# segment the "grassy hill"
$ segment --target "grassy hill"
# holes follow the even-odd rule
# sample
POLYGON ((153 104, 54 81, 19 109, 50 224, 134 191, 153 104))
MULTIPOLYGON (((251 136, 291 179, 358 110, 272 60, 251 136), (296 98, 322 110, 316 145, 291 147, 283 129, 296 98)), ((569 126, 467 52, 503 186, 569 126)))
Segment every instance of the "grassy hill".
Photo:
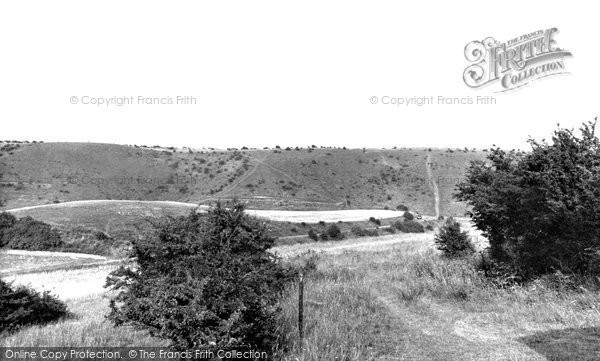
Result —
POLYGON ((2 209, 6 209, 79 200, 106 199, 157 201, 172 201, 207 204, 212 201, 237 197, 247 202, 250 208, 261 209, 321 210, 379 208, 395 209, 399 205, 404 205, 418 213, 435 215, 435 196, 427 172, 428 162, 432 172, 431 178, 438 184, 440 196, 440 214, 445 215, 463 215, 465 207, 451 198, 455 185, 462 177, 469 161, 484 158, 485 153, 478 151, 435 149, 395 149, 391 150, 363 149, 300 148, 250 150, 203 150, 85 143, 27 143, 1 142, 0 147, 0 199, 2 209))

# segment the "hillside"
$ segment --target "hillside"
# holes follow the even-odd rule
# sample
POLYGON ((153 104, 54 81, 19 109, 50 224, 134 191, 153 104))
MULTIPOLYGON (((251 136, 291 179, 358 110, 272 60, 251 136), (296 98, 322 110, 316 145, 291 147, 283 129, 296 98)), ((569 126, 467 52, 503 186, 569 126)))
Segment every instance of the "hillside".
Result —
POLYGON ((461 178, 470 161, 484 158, 485 153, 478 151, 435 149, 394 149, 390 150, 362 149, 303 148, 234 150, 185 149, 86 143, 25 143, 3 142, 0 146, 0 198, 2 209, 6 209, 79 200, 106 199, 157 201, 173 201, 197 204, 206 204, 216 200, 237 197, 247 202, 249 207, 255 209, 327 210, 346 209, 395 209, 400 204, 422 214, 435 215, 435 189, 429 181, 431 176, 440 192, 440 215, 462 215, 466 208, 451 197, 455 185, 461 178), (428 177, 428 164, 432 175, 428 177))

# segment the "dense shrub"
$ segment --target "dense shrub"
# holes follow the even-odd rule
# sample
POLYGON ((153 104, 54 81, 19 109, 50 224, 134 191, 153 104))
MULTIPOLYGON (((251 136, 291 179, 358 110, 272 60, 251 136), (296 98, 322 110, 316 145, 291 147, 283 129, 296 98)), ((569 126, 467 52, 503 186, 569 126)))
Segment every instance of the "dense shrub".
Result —
POLYGON ((399 205, 395 208, 400 211, 408 211, 409 209, 408 207, 402 204, 399 205))
POLYGON ((371 222, 377 225, 378 226, 382 225, 381 224, 381 221, 378 219, 374 217, 370 217, 369 220, 371 222))
POLYGON ((413 214, 407 211, 406 210, 403 214, 403 216, 406 220, 410 221, 414 220, 414 218, 413 214))
POLYGON ((353 226, 352 226, 350 230, 352 234, 358 237, 359 237, 370 236, 368 237, 378 236, 378 234, 377 230, 373 229, 373 230, 361 228, 360 226, 355 225, 353 226))
POLYGON ((95 238, 100 241, 102 241, 109 240, 110 238, 107 234, 101 231, 96 231, 94 234, 95 238))
POLYGON ((311 228, 308 232, 308 237, 314 241, 318 241, 318 236, 316 232, 312 229, 311 228))
POLYGON ((49 225, 43 222, 37 221, 30 217, 20 218, 13 222, 11 216, 2 215, 2 222, 9 225, 12 221, 12 225, 2 229, 2 242, 3 246, 11 249, 32 250, 57 250, 62 244, 60 233, 49 225))
POLYGON ((336 239, 342 239, 343 237, 343 235, 340 229, 337 225, 333 224, 332 223, 329 227, 328 225, 326 232, 329 238, 336 239))
POLYGON ((406 220, 402 222, 400 221, 396 221, 393 226, 402 232, 407 233, 422 233, 425 231, 424 226, 420 223, 416 221, 410 220, 406 220))
POLYGON ((378 236, 379 234, 377 230, 378 229, 364 229, 364 232, 365 236, 372 237, 378 236))
POLYGON ((352 234, 358 237, 362 237, 366 235, 364 229, 357 225, 353 225, 350 230, 352 234))
POLYGON ((8 237, 4 237, 4 233, 9 229, 17 222, 17 218, 13 215, 10 213, 6 212, 2 212, 1 214, 0 212, 0 247, 4 247, 8 242, 9 241, 8 237))
POLYGON ((274 239, 267 236, 267 230, 261 222, 245 214, 243 204, 233 203, 226 208, 218 204, 204 216, 193 212, 186 217, 166 218, 155 224, 155 230, 144 238, 134 241, 134 253, 137 258, 137 265, 134 269, 122 267, 110 275, 107 281, 107 287, 114 287, 120 291, 110 304, 111 311, 108 317, 117 325, 130 324, 147 329, 152 335, 170 340, 172 348, 181 349, 219 347, 250 348, 267 351, 273 348, 277 335, 274 323, 278 313, 277 302, 291 276, 268 250, 274 243, 274 239))
POLYGON ((47 291, 41 294, 31 289, 20 286, 12 289, 11 285, 0 279, 0 333, 9 332, 13 331, 23 326, 35 324, 42 324, 60 319, 68 314, 66 305, 47 291))
POLYGON ((457 258, 467 256, 474 253, 475 249, 466 231, 461 231, 460 224, 451 217, 449 217, 440 229, 438 234, 434 237, 437 248, 442 252, 444 256, 451 258, 457 258))
POLYGON ((395 234, 396 232, 396 228, 392 227, 394 226, 390 226, 382 229, 384 230, 384 231, 389 233, 391 234, 395 234))
POLYGON ((490 256, 498 262, 508 265, 526 277, 530 277, 559 270, 568 273, 599 273, 600 230, 600 141, 595 134, 596 123, 584 123, 581 129, 581 136, 577 137, 572 130, 560 129, 554 132, 551 145, 544 141, 540 143, 530 139, 531 152, 525 154, 494 149, 489 152, 487 162, 473 162, 467 172, 465 181, 458 185, 457 198, 468 203, 472 210, 471 215, 475 224, 490 241, 490 256))

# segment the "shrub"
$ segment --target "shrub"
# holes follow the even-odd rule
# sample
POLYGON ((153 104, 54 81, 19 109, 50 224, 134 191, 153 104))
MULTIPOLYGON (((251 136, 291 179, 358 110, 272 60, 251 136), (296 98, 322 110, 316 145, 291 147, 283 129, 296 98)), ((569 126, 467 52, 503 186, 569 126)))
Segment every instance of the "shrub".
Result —
POLYGON ((116 325, 130 324, 149 330, 151 335, 170 340, 173 348, 179 350, 197 348, 222 347, 250 348, 267 351, 271 350, 278 335, 275 328, 275 321, 278 314, 277 302, 292 274, 282 267, 275 256, 267 251, 274 245, 274 239, 268 236, 266 228, 257 220, 245 214, 243 204, 235 202, 225 207, 219 203, 204 216, 192 211, 187 217, 165 218, 154 225, 154 232, 143 238, 133 242, 137 265, 135 269, 122 267, 110 274, 106 286, 121 291, 111 301, 109 319, 116 325))
POLYGON ((366 235, 365 232, 365 230, 359 226, 355 225, 353 226, 352 226, 350 230, 352 234, 358 237, 362 237, 366 235))
POLYGON ((321 233, 319 237, 321 239, 319 240, 326 241, 329 239, 327 232, 326 234, 326 232, 322 232, 324 233, 321 233))
POLYGON ((414 220, 414 218, 413 214, 407 211, 406 210, 403 214, 403 216, 406 220, 410 221, 414 220))
POLYGON ((308 237, 314 241, 318 241, 318 236, 316 232, 312 229, 311 228, 308 232, 308 237))
POLYGON ((336 224, 332 224, 327 228, 326 232, 329 237, 329 238, 336 239, 342 239, 343 237, 343 235, 341 231, 337 225, 336 224))
POLYGON ((382 225, 381 224, 381 221, 378 219, 374 217, 370 217, 369 220, 371 222, 377 225, 378 226, 382 225))
POLYGON ((390 233, 390 234, 394 234, 396 233, 396 229, 393 227, 392 226, 384 228, 384 231, 390 233))
POLYGON ((375 229, 364 229, 364 232, 365 236, 371 237, 375 237, 379 235, 378 231, 375 229))
MULTIPOLYGON (((40 251, 49 250, 56 250, 63 244, 59 232, 46 223, 35 220, 29 216, 16 220, 12 226, 2 231, 2 243, 8 248, 26 250, 36 250, 40 251)), ((4 215, 5 222, 8 218, 4 215)))
POLYGON ((409 209, 408 207, 402 204, 399 205, 395 208, 400 211, 408 211, 409 209))
POLYGON ((531 277, 560 270, 564 273, 600 273, 598 252, 600 248, 600 140, 595 134, 596 122, 582 124, 580 137, 576 136, 571 129, 559 129, 553 133, 552 144, 529 139, 532 150, 527 153, 506 152, 498 148, 489 151, 486 162, 472 162, 464 181, 458 185, 457 199, 468 203, 474 223, 488 239, 490 244, 490 255, 494 260, 511 266, 524 276, 531 277))
POLYGON ((94 233, 95 238, 100 241, 103 241, 108 240, 111 238, 107 234, 101 231, 98 231, 94 233))
POLYGON ((449 217, 434 238, 438 250, 442 251, 443 255, 450 258, 457 258, 467 256, 474 253, 475 249, 466 231, 461 231, 460 224, 451 217, 449 217))
POLYGON ((422 233, 425 231, 424 227, 421 223, 411 220, 406 220, 403 222, 397 221, 394 223, 394 227, 395 227, 402 232, 407 233, 422 233))
POLYGON ((41 324, 54 321, 68 315, 67 308, 65 304, 47 291, 41 294, 31 289, 20 286, 12 289, 11 285, 0 279, 0 333, 11 332, 23 326, 35 324, 41 324))
POLYGON ((10 213, 6 212, 2 212, 1 214, 0 212, 0 247, 4 247, 8 242, 8 237, 4 237, 4 233, 9 229, 17 222, 17 218, 13 215, 10 213))

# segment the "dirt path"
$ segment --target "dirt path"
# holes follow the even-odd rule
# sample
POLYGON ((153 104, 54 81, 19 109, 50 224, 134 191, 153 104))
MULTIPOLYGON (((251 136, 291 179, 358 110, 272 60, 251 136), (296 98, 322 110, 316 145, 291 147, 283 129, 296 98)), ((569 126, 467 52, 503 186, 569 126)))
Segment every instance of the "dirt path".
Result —
POLYGON ((292 257, 309 251, 324 252, 322 253, 337 254, 348 250, 365 251, 373 251, 385 249, 401 243, 412 242, 426 242, 432 240, 432 235, 427 233, 411 234, 398 233, 392 235, 373 237, 367 237, 348 240, 307 243, 290 245, 283 245, 272 248, 272 251, 281 257, 292 257))
POLYGON ((381 286, 374 291, 378 302, 386 308, 390 317, 391 330, 382 335, 382 344, 392 344, 396 345, 394 354, 382 359, 405 359, 407 355, 416 360, 532 360, 541 361, 546 359, 526 346, 511 339, 511 334, 499 331, 491 335, 485 330, 471 327, 470 332, 464 332, 463 316, 458 312, 452 312, 447 305, 429 304, 412 304, 401 301, 391 294, 389 288, 381 286))
POLYGON ((219 199, 219 197, 223 197, 227 195, 236 188, 243 182, 255 173, 258 169, 260 164, 264 164, 263 163, 264 158, 261 160, 257 158, 252 159, 255 163, 251 170, 246 172, 234 183, 230 185, 218 193, 213 197, 201 200, 200 203, 205 203, 209 200, 219 199))
POLYGON ((433 176, 431 156, 432 155, 428 154, 426 162, 428 180, 431 188, 434 193, 435 201, 435 215, 436 219, 439 218, 440 214, 440 198, 439 189, 437 184, 433 176))

